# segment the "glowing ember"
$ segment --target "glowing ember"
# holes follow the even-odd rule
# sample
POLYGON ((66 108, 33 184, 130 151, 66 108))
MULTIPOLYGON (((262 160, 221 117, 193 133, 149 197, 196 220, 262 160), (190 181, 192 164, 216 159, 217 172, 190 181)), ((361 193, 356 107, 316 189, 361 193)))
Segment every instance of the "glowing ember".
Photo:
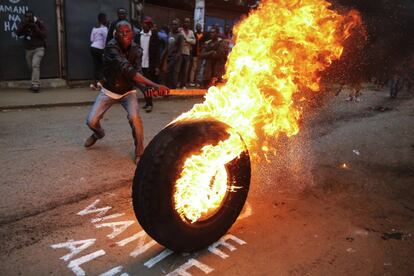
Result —
MULTIPOLYGON (((330 9, 330 4, 323 0, 304 0, 300 1, 282 0, 261 1, 261 5, 234 29, 235 43, 226 65, 225 84, 218 87, 211 87, 206 95, 204 103, 196 105, 188 112, 181 115, 176 121, 192 118, 205 118, 212 117, 229 125, 238 133, 242 136, 250 152, 257 156, 266 156, 274 151, 269 143, 283 133, 288 136, 297 134, 299 130, 298 121, 302 111, 299 105, 310 93, 319 91, 320 72, 341 56, 345 39, 349 36, 352 28, 362 23, 357 12, 352 11, 345 17, 330 9)), ((203 148, 201 154, 193 155, 186 160, 182 173, 176 184, 175 199, 175 207, 180 216, 192 222, 217 209, 225 195, 229 185, 224 173, 224 165, 241 154, 244 150, 243 141, 233 133, 229 139, 214 146, 210 145, 203 148)))

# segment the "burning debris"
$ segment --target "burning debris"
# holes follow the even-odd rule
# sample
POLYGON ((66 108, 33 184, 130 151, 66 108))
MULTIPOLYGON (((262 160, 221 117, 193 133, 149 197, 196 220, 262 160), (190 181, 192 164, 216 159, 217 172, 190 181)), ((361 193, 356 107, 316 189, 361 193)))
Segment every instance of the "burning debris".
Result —
POLYGON ((226 65, 225 84, 210 88, 203 103, 196 105, 188 112, 183 114, 157 135, 147 148, 137 169, 134 181, 134 209, 143 228, 156 240, 168 247, 178 251, 193 251, 206 246, 217 239, 228 230, 242 209, 250 180, 250 162, 248 158, 247 149, 254 158, 266 158, 276 152, 270 142, 282 135, 288 137, 299 133, 299 121, 306 100, 320 90, 321 73, 342 55, 344 42, 355 28, 360 27, 362 23, 358 12, 352 10, 342 15, 332 9, 331 4, 323 0, 290 1, 286 0, 266 0, 234 29, 235 43, 226 65), (174 154, 177 161, 170 164, 176 169, 173 176, 161 177, 165 172, 160 164, 148 164, 154 158, 170 158, 174 154), (228 126, 224 128, 227 134, 223 136, 223 128, 219 128, 222 138, 212 139, 217 133, 199 132, 196 128, 205 128, 203 121, 215 123, 221 122, 228 126), (196 132, 208 142, 193 145, 192 151, 181 152, 174 147, 186 147, 182 141, 192 142, 187 137, 196 132), (158 145, 175 139, 171 153, 157 151, 158 145), (167 181, 158 185, 169 186, 156 191, 150 188, 156 181, 145 182, 153 177, 157 176, 158 182, 167 181), (193 133, 177 132, 181 125, 186 125, 193 133), (170 197, 169 203, 158 202, 170 197), (243 196, 234 199, 239 193, 243 196))

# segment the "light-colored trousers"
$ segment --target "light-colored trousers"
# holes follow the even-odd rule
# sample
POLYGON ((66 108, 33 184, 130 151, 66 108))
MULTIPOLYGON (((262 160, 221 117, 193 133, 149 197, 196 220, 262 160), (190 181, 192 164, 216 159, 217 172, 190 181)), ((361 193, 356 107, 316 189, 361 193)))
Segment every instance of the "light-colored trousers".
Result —
POLYGON ((41 61, 44 55, 45 48, 44 47, 40 47, 32 50, 26 50, 26 54, 25 55, 28 66, 31 73, 31 79, 32 85, 40 85, 40 67, 41 61))
POLYGON ((190 69, 189 81, 190 83, 194 83, 199 80, 197 79, 196 79, 198 75, 200 64, 200 60, 198 56, 194 56, 196 57, 192 57, 191 70, 190 69))

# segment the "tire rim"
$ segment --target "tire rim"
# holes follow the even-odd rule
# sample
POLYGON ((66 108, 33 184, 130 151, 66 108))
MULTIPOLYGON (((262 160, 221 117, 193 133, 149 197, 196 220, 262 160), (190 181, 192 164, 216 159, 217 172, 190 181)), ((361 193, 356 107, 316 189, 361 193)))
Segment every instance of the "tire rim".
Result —
POLYGON ((182 172, 175 184, 174 199, 175 210, 183 221, 187 223, 193 223, 207 220, 217 214, 225 201, 227 195, 229 191, 235 191, 235 187, 232 186, 233 183, 229 183, 229 174, 226 168, 226 164, 239 156, 245 149, 245 145, 240 136, 236 133, 231 133, 228 139, 220 142, 216 145, 210 145, 203 147, 200 154, 193 155, 185 160, 182 172))

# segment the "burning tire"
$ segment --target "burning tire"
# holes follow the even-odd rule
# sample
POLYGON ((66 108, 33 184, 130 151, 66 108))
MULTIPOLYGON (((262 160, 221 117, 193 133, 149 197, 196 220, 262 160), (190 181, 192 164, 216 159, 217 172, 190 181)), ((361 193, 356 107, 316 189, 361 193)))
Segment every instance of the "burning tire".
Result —
POLYGON ((195 219, 184 212, 177 210, 179 199, 177 195, 180 189, 177 184, 186 161, 189 157, 202 152, 203 147, 208 145, 217 146, 219 142, 228 139, 230 135, 228 131, 229 126, 216 120, 199 120, 179 121, 169 125, 158 134, 154 138, 147 147, 136 169, 133 182, 132 197, 135 214, 142 227, 151 237, 164 246, 176 252, 192 252, 204 248, 217 240, 228 231, 239 215, 243 207, 248 193, 250 181, 250 159, 247 150, 241 137, 237 135, 243 146, 242 152, 235 158, 224 164, 213 173, 211 179, 207 179, 211 190, 221 178, 225 177, 225 187, 213 191, 213 195, 220 194, 219 190, 223 191, 219 198, 219 202, 213 207, 195 219))

